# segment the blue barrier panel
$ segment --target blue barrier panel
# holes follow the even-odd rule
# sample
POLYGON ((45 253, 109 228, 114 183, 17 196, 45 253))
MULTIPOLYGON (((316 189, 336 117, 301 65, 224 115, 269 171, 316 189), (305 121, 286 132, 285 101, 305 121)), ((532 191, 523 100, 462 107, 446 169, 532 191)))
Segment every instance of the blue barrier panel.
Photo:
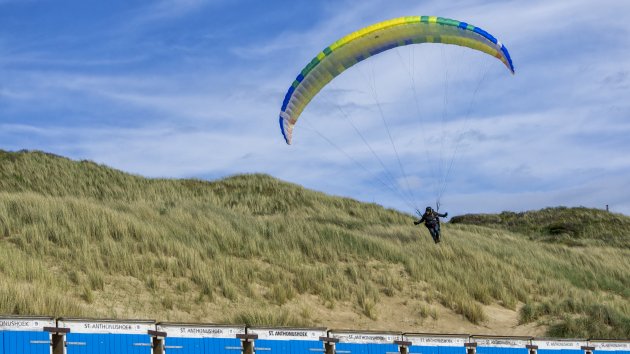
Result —
POLYGON ((147 335, 129 334, 102 334, 92 333, 88 334, 82 333, 68 333, 66 336, 66 344, 67 354, 99 354, 104 353, 133 354, 151 354, 151 337, 147 335))
POLYGON ((402 340, 402 334, 394 332, 370 332, 348 331, 329 331, 329 337, 336 338, 340 341, 334 345, 337 354, 399 354, 399 346, 393 342, 402 340))
POLYGON ((476 353, 481 354, 527 354, 529 349, 525 348, 517 348, 495 347, 487 347, 483 346, 479 347, 479 345, 476 350, 476 353))
POLYGON ((193 338, 187 338, 169 337, 167 336, 164 340, 164 353, 179 353, 183 354, 196 353, 205 353, 205 349, 203 339, 193 338))
POLYGON ((360 343, 337 343, 335 346, 337 354, 399 354, 399 349, 398 345, 392 344, 382 344, 360 343))
POLYGON ((256 340, 254 344, 254 349, 257 354, 306 354, 321 353, 324 351, 323 346, 323 342, 317 341, 311 341, 297 340, 293 341, 289 340, 285 341, 271 340, 256 340))
POLYGON ((536 352, 539 354, 584 354, 583 350, 579 349, 540 349, 536 352))
POLYGON ((65 337, 66 354, 107 354, 111 353, 122 354, 151 354, 152 350, 152 338, 148 333, 149 330, 154 330, 154 321, 127 321, 105 320, 75 319, 60 319, 58 322, 58 327, 65 328, 69 330, 65 337))
POLYGON ((528 354, 529 350, 527 347, 530 343, 531 338, 527 337, 491 337, 473 336, 470 341, 477 344, 476 351, 477 354, 528 354))
POLYGON ((232 338, 204 338, 204 342, 205 354, 240 354, 242 351, 242 347, 240 339, 232 338))
POLYGON ((0 317, 0 353, 5 354, 12 354, 16 353, 25 354, 50 354, 52 350, 50 333, 44 331, 44 327, 54 327, 55 323, 53 318, 43 317, 20 317, 13 316, 9 317, 0 317))
POLYGON ((46 332, 36 332, 8 331, 4 333, 4 353, 8 354, 11 353, 38 354, 49 354, 51 351, 51 345, 50 334, 46 332))
POLYGON ((434 346, 419 346, 413 345, 408 348, 409 352, 409 354, 440 354, 440 347, 434 346))
POLYGON ((589 346, 593 347, 594 354, 630 354, 630 341, 614 340, 589 340, 589 346))
POLYGON ((587 341, 583 339, 533 339, 532 344, 538 347, 537 352, 539 354, 584 354, 584 350, 581 348, 588 345, 587 341))
POLYGON ((159 323, 156 328, 158 332, 162 332, 166 334, 164 341, 164 354, 240 354, 242 349, 240 339, 236 339, 236 334, 245 334, 245 326, 239 326, 208 325, 198 324, 169 323, 159 323))
POLYGON ((466 348, 464 347, 454 347, 440 346, 442 347, 438 347, 439 353, 442 354, 466 354, 466 348))
POLYGON ((259 327, 257 328, 248 328, 247 334, 256 334, 259 338, 254 341, 254 351, 258 354, 320 354, 324 352, 324 343, 320 341, 320 337, 326 337, 326 330, 323 328, 277 328, 259 327))
POLYGON ((410 333, 403 334, 403 340, 411 343, 408 349, 409 354, 466 354, 466 349, 465 345, 468 341, 468 335, 446 335, 432 334, 410 333))

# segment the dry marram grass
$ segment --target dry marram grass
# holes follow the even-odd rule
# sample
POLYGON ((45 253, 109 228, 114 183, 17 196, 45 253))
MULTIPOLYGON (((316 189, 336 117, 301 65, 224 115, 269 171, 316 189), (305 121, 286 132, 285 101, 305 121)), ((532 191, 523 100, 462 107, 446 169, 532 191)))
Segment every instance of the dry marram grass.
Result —
MULTIPOLYGON (((515 226, 444 224, 444 243, 434 246, 423 228, 413 227, 411 216, 375 205, 318 193, 263 175, 243 175, 215 181, 148 179, 124 173, 86 161, 78 162, 38 152, 0 153, 0 313, 153 318, 171 320, 247 323, 257 325, 327 325, 331 322, 321 314, 333 311, 355 319, 345 327, 375 327, 389 315, 378 310, 381 304, 392 302, 408 313, 402 328, 383 328, 395 330, 416 329, 429 321, 441 321, 448 313, 457 314, 463 322, 491 328, 492 320, 483 308, 496 305, 518 314, 521 325, 536 323, 548 328, 548 334, 567 336, 630 337, 630 253, 626 235, 614 235, 615 247, 597 241, 587 248, 588 236, 580 235, 579 242, 546 242, 530 231, 519 233, 515 226)), ((623 225, 630 224, 627 217, 614 215, 623 225)))

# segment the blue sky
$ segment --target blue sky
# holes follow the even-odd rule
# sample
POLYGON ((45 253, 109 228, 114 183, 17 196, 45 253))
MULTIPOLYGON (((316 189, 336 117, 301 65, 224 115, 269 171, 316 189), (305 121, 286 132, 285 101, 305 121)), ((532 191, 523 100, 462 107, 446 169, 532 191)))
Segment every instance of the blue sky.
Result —
POLYGON ((142 176, 213 179, 239 173, 261 172, 317 190, 409 211, 433 203, 452 156, 456 156, 441 199, 442 208, 450 213, 518 211, 561 205, 603 208, 608 203, 613 211, 630 214, 630 4, 626 0, 509 1, 226 1, 174 0, 152 1, 62 1, 0 0, 0 150, 38 149, 77 159, 88 159, 142 176), (498 61, 455 47, 420 45, 391 50, 355 66, 336 79, 313 100, 297 124, 292 147, 284 144, 276 119, 287 88, 304 65, 323 48, 347 33, 379 21, 406 15, 434 15, 458 19, 482 27, 500 39, 510 50, 517 72, 513 77, 498 61), (357 135, 350 122, 362 133, 357 135))

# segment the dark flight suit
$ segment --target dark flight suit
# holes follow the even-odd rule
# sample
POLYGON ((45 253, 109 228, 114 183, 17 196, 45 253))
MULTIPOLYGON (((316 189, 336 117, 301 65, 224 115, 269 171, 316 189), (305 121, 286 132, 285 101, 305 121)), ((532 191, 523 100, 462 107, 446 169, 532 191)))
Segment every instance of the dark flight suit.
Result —
POLYGON ((448 213, 441 214, 433 210, 429 212, 425 212, 420 220, 414 222, 415 226, 424 222, 430 233, 435 243, 440 242, 440 224, 439 217, 447 217, 448 213))

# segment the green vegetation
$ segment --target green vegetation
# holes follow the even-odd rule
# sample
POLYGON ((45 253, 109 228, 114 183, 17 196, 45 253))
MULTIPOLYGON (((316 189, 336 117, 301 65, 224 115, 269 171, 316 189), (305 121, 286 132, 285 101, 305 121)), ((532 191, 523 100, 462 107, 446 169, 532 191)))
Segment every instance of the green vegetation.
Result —
MULTIPOLYGON (((443 225, 444 242, 435 247, 424 229, 412 226, 412 216, 357 201, 329 196, 263 175, 241 175, 217 181, 146 179, 85 161, 77 162, 41 152, 0 152, 0 313, 68 316, 156 318, 162 320, 244 323, 259 325, 327 325, 327 318, 317 314, 323 311, 345 311, 375 323, 392 315, 381 308, 391 299, 400 299, 395 311, 417 317, 419 327, 423 321, 442 321, 444 312, 455 313, 472 324, 490 325, 493 320, 484 307, 497 305, 518 313, 521 324, 536 323, 548 329, 548 335, 630 338, 630 258, 628 217, 613 214, 618 230, 605 219, 596 229, 604 228, 612 233, 590 233, 592 220, 584 216, 600 215, 588 209, 548 209, 531 214, 554 215, 548 223, 579 224, 579 233, 568 233, 567 242, 541 243, 549 234, 539 234, 534 216, 521 218, 527 222, 502 223, 504 212, 494 222, 452 223, 443 225)), ((421 329, 396 327, 391 330, 421 329)))
POLYGON ((531 211, 518 213, 510 212, 489 215, 485 214, 463 215, 452 218, 451 223, 485 226, 527 235, 530 239, 554 243, 561 243, 573 246, 585 246, 596 245, 621 247, 630 249, 630 218, 625 216, 600 210, 581 207, 577 208, 556 207, 543 209, 538 211, 531 211))

